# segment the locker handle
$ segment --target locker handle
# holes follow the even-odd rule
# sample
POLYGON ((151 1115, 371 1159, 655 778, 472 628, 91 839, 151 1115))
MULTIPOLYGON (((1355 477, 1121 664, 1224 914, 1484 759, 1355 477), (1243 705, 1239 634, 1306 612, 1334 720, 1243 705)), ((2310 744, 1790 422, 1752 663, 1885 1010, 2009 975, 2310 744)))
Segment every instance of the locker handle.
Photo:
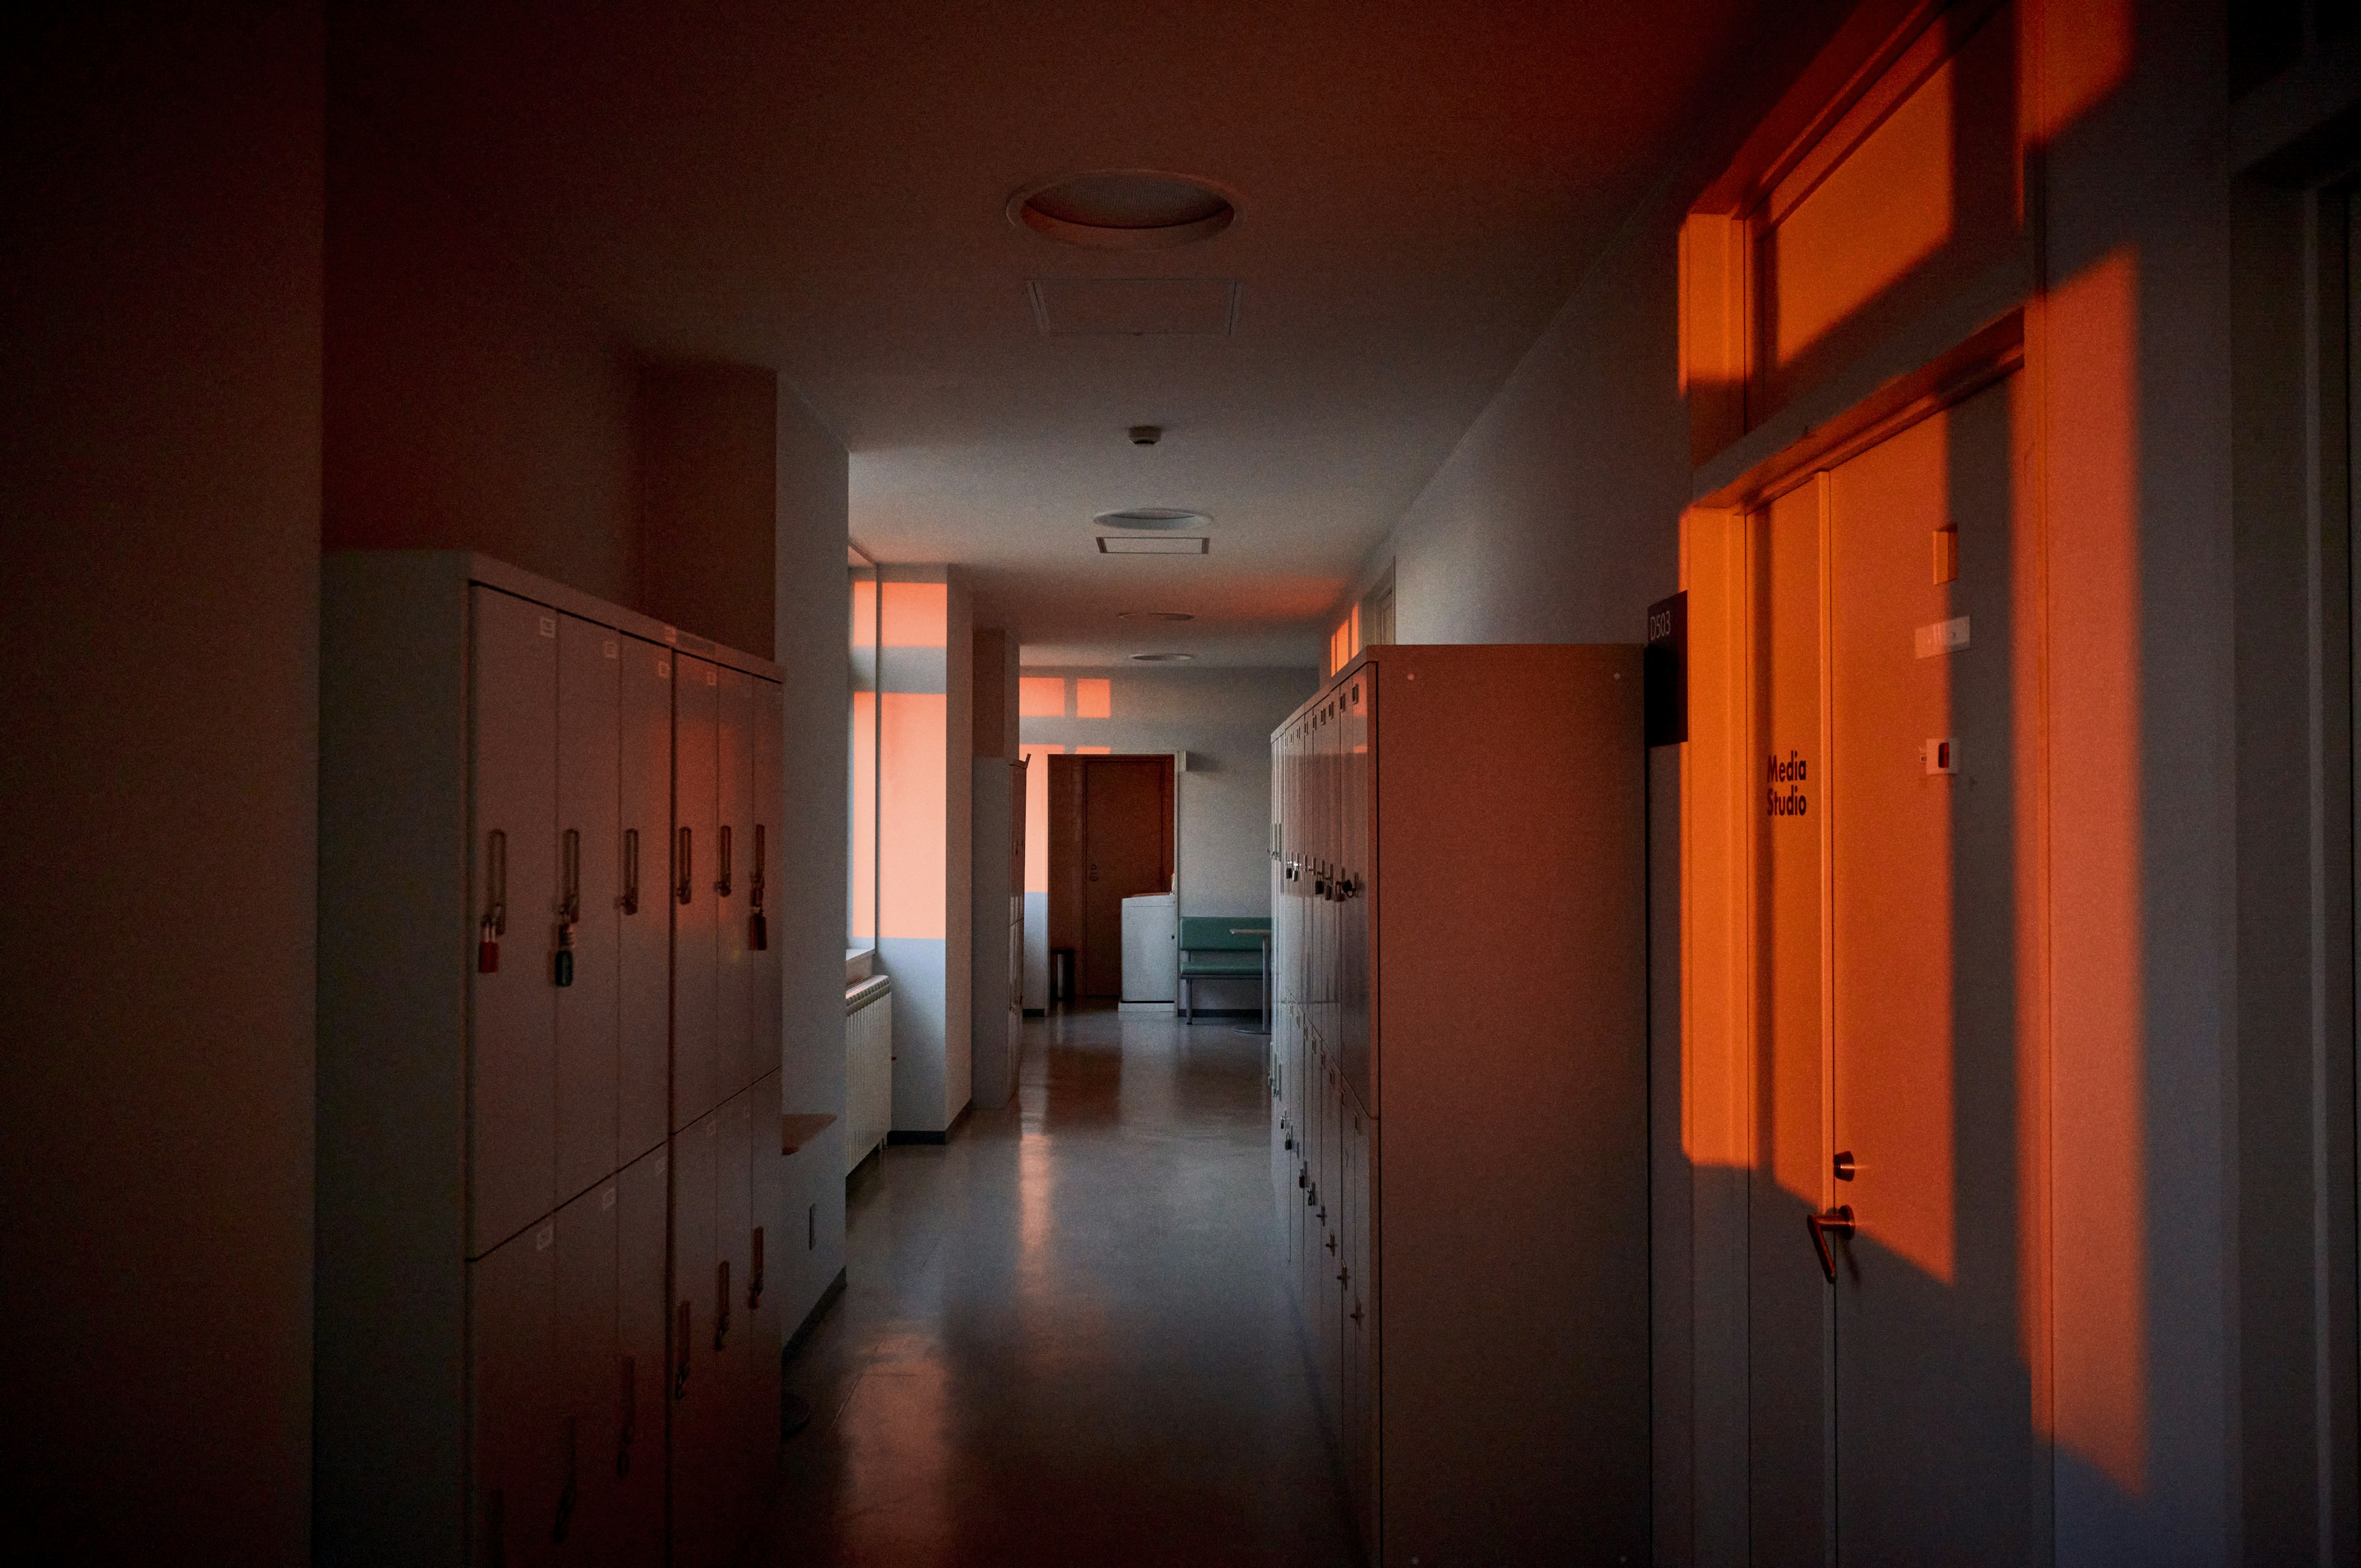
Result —
POLYGON ((1357 1326, 1363 1320, 1364 1314, 1361 1305, 1356 1299, 1352 1311, 1348 1315, 1351 1321, 1357 1326))
POLYGON ((674 1379, 674 1398, 677 1400, 684 1398, 691 1369, 692 1304, 685 1299, 678 1303, 676 1312, 676 1362, 674 1379))
POLYGON ((731 1301, 730 1260, 723 1258, 717 1265, 718 1288, 717 1298, 719 1305, 712 1349, 719 1353, 724 1349, 729 1331, 731 1301))
POLYGON ((1833 1209, 1806 1217, 1807 1227, 1828 1281, 1833 1284, 1837 1278, 1836 1262, 1827 1237, 1830 1233, 1850 1238, 1857 1229, 1850 1205, 1839 1205, 1833 1209))
POLYGON ((505 830, 492 829, 489 838, 487 860, 488 908, 485 918, 493 938, 505 936, 506 850, 505 830))
POLYGON ((1333 1254, 1336 1251, 1335 1237, 1332 1234, 1327 1237, 1324 1245, 1327 1250, 1333 1254))
POLYGON ((563 900, 560 918, 567 925, 578 924, 581 918, 580 895, 580 835, 577 828, 566 828, 562 837, 563 900))
POLYGON ((552 1530, 552 1543, 563 1544, 567 1537, 572 1514, 576 1507, 578 1494, 577 1478, 577 1419, 569 1415, 565 1423, 566 1480, 557 1502, 552 1530))
POLYGON ((625 829, 623 839, 623 872, 624 889, 620 903, 624 915, 636 915, 639 910, 639 876, 640 839, 638 828, 625 829))
POLYGON ((751 1237, 752 1269, 747 1299, 748 1310, 759 1310, 764 1285, 764 1227, 758 1225, 752 1228, 751 1237))
POLYGON ((631 1469, 631 1448, 635 1437, 636 1413, 636 1377, 635 1356, 624 1355, 620 1362, 621 1414, 616 1471, 619 1477, 628 1476, 631 1469))
POLYGON ((754 826, 753 856, 750 892, 751 907, 759 912, 763 906, 765 849, 765 826, 759 823, 754 826))
POLYGON ((684 906, 691 902, 693 894, 693 830, 688 825, 678 828, 676 850, 677 872, 676 901, 684 906))
POLYGON ((715 885, 715 891, 722 898, 731 897, 732 828, 723 824, 719 828, 719 874, 715 885))

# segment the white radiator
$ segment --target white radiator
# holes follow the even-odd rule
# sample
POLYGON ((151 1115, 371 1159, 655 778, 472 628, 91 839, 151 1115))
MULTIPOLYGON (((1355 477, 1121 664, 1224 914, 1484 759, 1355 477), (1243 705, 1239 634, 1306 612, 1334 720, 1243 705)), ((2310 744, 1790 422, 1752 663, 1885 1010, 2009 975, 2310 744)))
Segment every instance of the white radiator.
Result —
POLYGON ((891 980, 878 975, 849 986, 846 994, 846 1171, 847 1175, 885 1139, 891 1125, 893 1083, 891 980))

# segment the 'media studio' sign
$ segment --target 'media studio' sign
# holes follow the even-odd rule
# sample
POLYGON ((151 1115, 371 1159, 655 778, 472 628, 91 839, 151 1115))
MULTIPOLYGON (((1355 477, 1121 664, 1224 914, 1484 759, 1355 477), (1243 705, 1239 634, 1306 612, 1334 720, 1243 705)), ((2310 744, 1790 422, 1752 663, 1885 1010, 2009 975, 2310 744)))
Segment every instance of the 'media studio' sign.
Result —
POLYGON ((1808 799, 1804 786, 1807 780, 1807 762, 1791 749, 1784 760, 1775 752, 1770 755, 1767 765, 1767 815, 1773 817, 1806 816, 1808 810, 1808 799))

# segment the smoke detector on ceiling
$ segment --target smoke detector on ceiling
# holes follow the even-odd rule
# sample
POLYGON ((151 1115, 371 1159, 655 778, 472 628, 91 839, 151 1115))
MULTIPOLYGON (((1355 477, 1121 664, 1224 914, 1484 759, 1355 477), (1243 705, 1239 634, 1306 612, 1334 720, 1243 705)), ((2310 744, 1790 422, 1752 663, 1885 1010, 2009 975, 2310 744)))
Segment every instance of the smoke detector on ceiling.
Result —
POLYGON ((1202 178, 1148 170, 1111 170, 1066 176, 1023 189, 1011 198, 1006 209, 1009 221, 1060 242, 1086 247, 1122 249, 1165 248, 1208 239, 1226 229, 1237 217, 1232 193, 1202 178))
POLYGON ((1170 531, 1188 527, 1208 526, 1212 520, 1209 514, 1184 509, 1140 507, 1125 509, 1097 514, 1093 521, 1099 526, 1137 531, 1170 531))

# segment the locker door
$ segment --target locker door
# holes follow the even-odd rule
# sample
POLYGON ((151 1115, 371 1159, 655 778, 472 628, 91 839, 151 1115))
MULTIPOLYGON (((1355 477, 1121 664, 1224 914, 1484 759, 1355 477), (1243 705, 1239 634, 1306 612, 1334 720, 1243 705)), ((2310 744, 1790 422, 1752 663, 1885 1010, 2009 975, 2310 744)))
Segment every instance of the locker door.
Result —
POLYGON ((718 1512, 722 1497, 719 1475, 727 1401, 715 1343, 719 1326, 717 1298, 716 1189, 720 1119, 719 1107, 673 1138, 671 1321, 669 1334, 672 1382, 669 1408, 671 1562, 685 1568, 701 1568, 718 1560, 720 1549, 718 1512))
POLYGON ((714 1359, 721 1396, 719 1454, 721 1548, 733 1549, 753 1522, 750 1509, 766 1453, 760 1444, 753 1408, 759 1353, 748 1307, 752 1268, 752 1108, 754 1096, 751 1087, 727 1101, 716 1115, 719 1130, 715 1181, 715 1226, 718 1261, 715 1295, 722 1323, 714 1359))
POLYGON ((618 1289, 618 1184, 609 1179, 562 1206, 555 1218, 555 1427, 561 1486, 550 1533, 555 1561, 575 1564, 614 1563, 621 1500, 613 1458, 619 1446, 620 1409, 616 1360, 618 1289))
POLYGON ((1341 1426, 1342 1337, 1344 1307, 1340 1288, 1340 1234, 1345 1223, 1343 1156, 1344 1126, 1340 1069, 1332 1055, 1323 1052, 1323 1122, 1319 1184, 1320 1246, 1313 1257, 1308 1301, 1314 1314, 1314 1338, 1323 1410, 1333 1428, 1341 1426))
POLYGON ((767 1455, 778 1444, 781 1353, 784 1344, 786 1283, 796 1274, 789 1263, 806 1250, 806 1216, 786 1212, 786 1168, 782 1148, 782 1074, 776 1070, 758 1080, 752 1091, 750 1144, 752 1259, 746 1293, 752 1410, 750 1431, 759 1452, 767 1455))
POLYGON ((471 867, 476 928, 467 935, 478 959, 470 968, 470 1255, 481 1255, 555 1207, 555 997, 550 968, 556 930, 556 837, 557 617, 542 607, 488 588, 473 588, 471 867), (479 948, 489 937, 490 959, 479 948))
POLYGON ((747 914, 751 907, 750 890, 754 759, 752 676, 723 666, 718 670, 717 783, 719 837, 715 878, 717 940, 717 1094, 725 1098, 745 1088, 753 1079, 752 1034, 752 979, 747 914))
POLYGON ((671 859, 674 905, 673 1124, 676 1130, 696 1121, 719 1103, 721 1064, 718 1058, 716 885, 719 867, 718 668, 705 660, 677 655, 675 696, 675 851, 671 859))
POLYGON ((1374 1108, 1371 971, 1372 893, 1375 884, 1372 828, 1377 666, 1372 663, 1347 684, 1338 731, 1340 838, 1338 897, 1339 947, 1338 1016, 1341 1062, 1345 1081, 1363 1104, 1374 1108))
POLYGON ((469 1479, 470 1562, 492 1568, 511 1568, 553 1561, 552 1534, 562 1490, 562 1456, 555 1386, 555 1221, 527 1230, 469 1265, 468 1362, 471 1465, 469 1479))
POLYGON ((1344 1108, 1345 1126, 1342 1195, 1346 1211, 1341 1247, 1344 1277, 1341 1281, 1345 1431, 1342 1447, 1348 1477, 1348 1493, 1359 1539, 1367 1552, 1376 1548, 1376 1430, 1377 1420, 1376 1346, 1373 1308, 1375 1294, 1373 1202, 1376 1190, 1369 1156, 1374 1126, 1349 1099, 1344 1108))
POLYGON ((620 836, 609 850, 617 865, 620 937, 619 1157, 628 1162, 661 1146, 667 1132, 671 1064, 671 899, 664 884, 672 835, 674 660, 667 648, 626 636, 620 640, 620 836))
POLYGON ((661 1563, 664 1548, 666 1480, 664 1410, 668 1400, 666 1252, 670 1151, 662 1146, 628 1166, 617 1179, 617 1301, 614 1384, 619 1408, 615 1447, 608 1466, 618 1478, 613 1562, 632 1565, 661 1563))
POLYGON ((745 927, 752 965, 752 1003, 750 1018, 753 1075, 757 1078, 779 1069, 783 1053, 780 952, 769 935, 770 910, 776 905, 779 891, 775 880, 784 793, 783 691, 778 683, 758 680, 753 683, 754 756, 752 806, 753 837, 745 927))
POLYGON ((570 616, 560 616, 558 642, 557 816, 561 951, 556 959, 556 1196, 561 1200, 584 1191, 617 1169, 620 893, 616 846, 620 832, 620 633, 570 616))

